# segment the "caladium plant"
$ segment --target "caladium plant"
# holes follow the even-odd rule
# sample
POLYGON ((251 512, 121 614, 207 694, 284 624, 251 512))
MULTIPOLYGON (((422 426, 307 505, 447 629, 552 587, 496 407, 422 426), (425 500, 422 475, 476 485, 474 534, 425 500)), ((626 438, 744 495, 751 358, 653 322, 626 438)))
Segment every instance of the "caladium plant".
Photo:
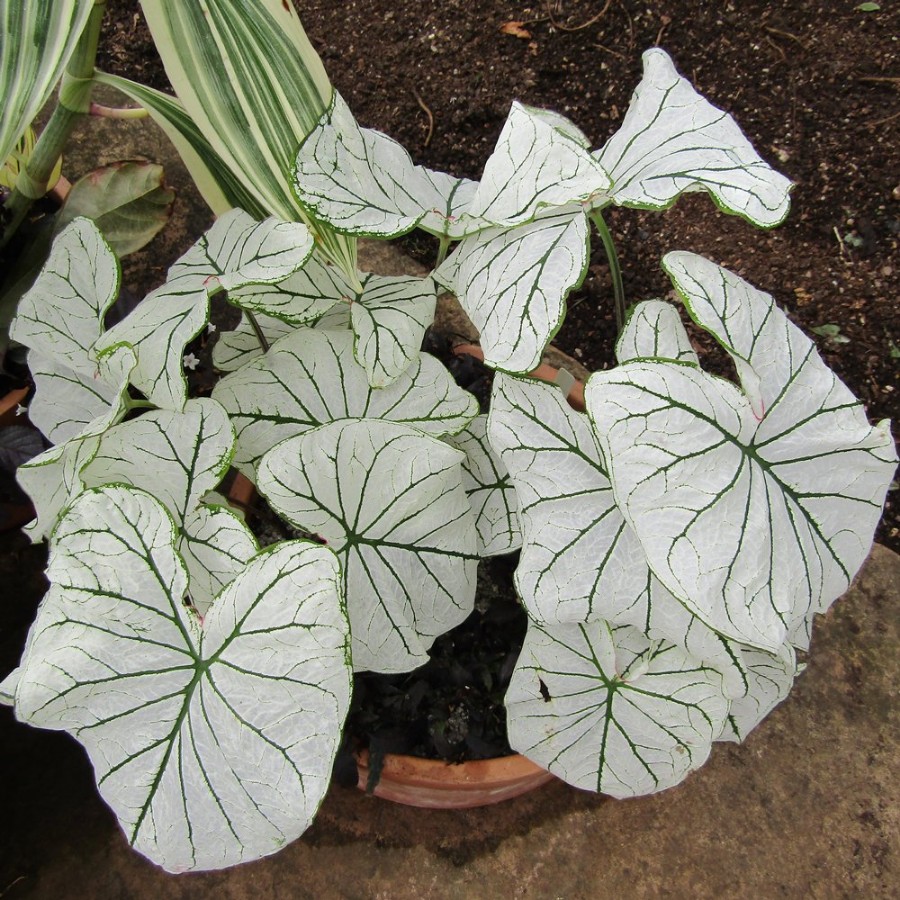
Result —
POLYGON ((119 285, 118 262, 90 221, 78 218, 65 230, 12 327, 28 348, 37 391, 30 414, 54 446, 19 470, 38 512, 30 533, 50 539, 49 587, 20 664, 0 687, 22 721, 75 734, 93 759, 99 787, 134 847, 170 871, 218 868, 271 853, 304 831, 320 802, 340 739, 354 671, 403 672, 423 664, 433 641, 472 611, 477 558, 521 549, 514 582, 530 626, 506 699, 510 745, 572 784, 622 798, 675 786, 708 757, 715 740, 742 740, 789 691, 815 619, 846 589, 867 553, 896 461, 887 423, 870 426, 861 407, 770 297, 716 264, 690 253, 670 252, 662 262, 690 320, 715 338, 735 362, 736 383, 705 373, 675 304, 649 299, 623 314, 615 367, 589 377, 585 412, 570 408, 558 388, 529 376, 564 317, 567 294, 585 277, 592 225, 611 248, 601 210, 610 205, 663 209, 685 191, 707 191, 720 208, 768 228, 787 214, 790 183, 758 157, 731 118, 698 96, 661 49, 645 54, 645 74, 620 129, 597 151, 571 121, 515 103, 479 183, 427 170, 387 136, 359 127, 337 93, 301 145, 291 177, 309 221, 327 223, 335 235, 393 237, 418 227, 438 238, 442 260, 426 279, 345 271, 301 225, 230 210, 171 268, 167 280, 115 327, 104 326, 119 285), (496 372, 488 416, 420 346, 440 285, 454 292, 480 332, 485 359, 496 372), (239 326, 219 336, 212 358, 223 374, 209 397, 191 398, 182 367, 187 348, 223 297, 243 313, 239 326), (248 477, 297 537, 265 548, 216 490, 233 467, 248 477))

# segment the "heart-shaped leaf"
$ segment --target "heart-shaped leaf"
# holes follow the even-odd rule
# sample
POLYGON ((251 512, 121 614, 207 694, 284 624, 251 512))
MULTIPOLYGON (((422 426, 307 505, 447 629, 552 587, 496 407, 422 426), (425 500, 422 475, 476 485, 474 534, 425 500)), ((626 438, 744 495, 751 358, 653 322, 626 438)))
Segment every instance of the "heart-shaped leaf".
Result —
POLYGON ((595 155, 612 178, 612 186, 604 203, 648 209, 668 208, 683 192, 707 190, 718 206, 764 228, 782 223, 788 212, 791 182, 761 159, 730 115, 712 105, 697 93, 690 83, 678 74, 669 56, 658 47, 643 53, 644 77, 636 90, 622 126, 595 155))
POLYGON ((255 478, 254 469, 261 456, 280 442, 326 422, 349 417, 383 418, 404 423, 436 436, 459 431, 478 413, 474 397, 456 386, 446 369, 434 358, 424 353, 390 386, 375 390, 369 385, 365 370, 354 359, 352 333, 304 328, 293 332, 274 345, 267 354, 220 380, 211 395, 226 408, 237 431, 237 449, 234 462, 249 478, 255 478))
POLYGON ((57 218, 53 231, 58 234, 74 218, 82 216, 93 220, 116 255, 121 258, 145 246, 165 225, 171 214, 175 193, 164 185, 163 167, 148 162, 123 161, 99 168, 75 182, 57 218))
POLYGON ((699 618, 727 637, 764 650, 777 651, 786 640, 805 647, 812 614, 823 611, 846 589, 867 553, 897 457, 886 424, 871 428, 859 403, 820 359, 811 342, 776 309, 772 299, 723 269, 691 254, 674 254, 666 260, 680 290, 690 295, 689 311, 729 349, 738 366, 745 392, 692 366, 653 361, 635 362, 592 376, 586 390, 587 404, 607 461, 617 503, 636 532, 655 575, 699 618))
POLYGON ((667 359, 699 365, 699 360, 675 307, 663 301, 652 300, 639 303, 633 308, 617 341, 615 350, 617 361, 621 364, 634 360, 645 358, 667 359))
POLYGON ((561 127, 566 120, 514 102, 494 150, 486 163, 481 181, 472 201, 470 214, 497 225, 519 225, 532 220, 544 207, 561 207, 587 202, 610 187, 611 181, 603 166, 594 159, 586 148, 584 136, 570 123, 561 127))
POLYGON ((115 300, 119 290, 120 270, 118 261, 95 224, 87 218, 77 218, 54 241, 48 259, 32 287, 20 300, 15 318, 10 327, 10 337, 53 361, 54 370, 63 367, 93 378, 97 366, 93 348, 103 329, 104 316, 115 300))
POLYGON ((29 637, 14 696, 18 718, 39 727, 69 731, 85 745, 94 766, 100 793, 115 812, 131 845, 170 872, 220 868, 271 854, 306 830, 325 793, 350 696, 346 622, 336 559, 327 549, 305 542, 288 542, 263 551, 218 597, 202 628, 182 601, 188 578, 175 548, 176 529, 163 507, 142 491, 116 486, 87 492, 77 499, 55 532, 48 576, 52 584, 29 637))
POLYGON ((464 240, 432 276, 456 296, 478 330, 486 364, 504 371, 525 373, 539 366, 544 348, 562 324, 565 298, 571 290, 581 284, 587 270, 588 254, 588 229, 586 216, 578 207, 544 213, 532 222, 513 229, 492 228, 464 240))
POLYGON ((479 415, 460 433, 444 438, 449 443, 466 454, 463 463, 463 482, 475 519, 478 556, 484 557, 507 553, 520 549, 522 542, 515 491, 506 467, 490 445, 487 433, 487 416, 479 415))
POLYGON ((640 631, 626 626, 613 629, 601 621, 586 625, 538 626, 531 622, 506 698, 509 745, 574 786, 620 797, 644 795, 672 787, 707 760, 712 742, 722 731, 729 705, 722 692, 720 674, 696 661, 674 645, 648 641, 640 631))
POLYGON ((471 510, 461 481, 462 454, 444 443, 405 425, 372 419, 353 419, 330 423, 279 444, 261 459, 257 485, 274 509, 288 521, 325 541, 341 560, 351 628, 353 669, 405 673, 427 662, 427 651, 435 637, 462 622, 473 609, 477 558, 471 510))
POLYGON ((420 225, 435 233, 457 239, 471 229, 483 228, 485 223, 470 223, 465 214, 475 188, 474 184, 416 166, 405 149, 396 141, 377 131, 360 128, 342 97, 335 91, 331 107, 300 148, 295 171, 295 187, 300 200, 317 218, 327 222, 338 232, 366 236, 397 237, 420 225))

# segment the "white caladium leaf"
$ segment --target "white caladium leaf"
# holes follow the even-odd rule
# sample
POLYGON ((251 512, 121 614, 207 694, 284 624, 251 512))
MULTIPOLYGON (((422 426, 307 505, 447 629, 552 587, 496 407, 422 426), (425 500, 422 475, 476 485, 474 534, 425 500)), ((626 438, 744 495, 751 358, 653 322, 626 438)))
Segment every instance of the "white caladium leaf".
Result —
POLYGON ((208 506, 202 505, 189 512, 184 521, 178 550, 189 572, 189 588, 191 601, 200 615, 204 616, 221 590, 237 577, 259 550, 255 537, 237 513, 223 506, 208 506))
POLYGON ((735 645, 731 647, 739 657, 746 674, 747 689, 745 694, 732 700, 727 720, 722 734, 716 739, 721 741, 742 742, 747 736, 789 693, 799 669, 794 650, 790 644, 785 644, 774 654, 735 645))
POLYGON ((179 284, 179 289, 184 289, 187 281, 192 279, 195 287, 208 287, 214 289, 217 284, 226 290, 239 289, 251 284, 274 284, 282 281, 302 267, 312 253, 315 242, 309 230, 303 223, 283 221, 272 217, 259 223, 243 210, 234 209, 220 216, 213 225, 169 270, 168 280, 179 284))
POLYGON ((514 229, 492 228, 464 240, 434 274, 436 280, 457 296, 464 310, 478 330, 486 364, 504 371, 525 373, 539 366, 544 348, 562 324, 566 295, 583 281, 588 263, 588 228, 586 216, 580 208, 541 213, 534 221, 514 229))
POLYGON ((198 289, 192 279, 187 279, 182 287, 168 283, 150 293, 127 317, 107 331, 96 344, 99 353, 121 344, 132 346, 137 354, 137 364, 131 375, 131 383, 156 406, 177 411, 182 409, 187 400, 187 383, 183 370, 183 359, 187 345, 209 322, 209 296, 203 287, 198 289))
POLYGON ((222 868, 275 852, 307 828, 325 793, 350 696, 347 631, 336 558, 328 549, 306 542, 287 542, 261 553, 219 596, 202 626, 182 601, 188 578, 175 548, 177 533, 165 509, 143 491, 113 486, 85 493, 73 505, 56 531, 48 574, 52 585, 34 624, 22 665, 15 697, 17 717, 39 727, 68 731, 84 744, 93 763, 100 793, 116 814, 131 845, 170 872, 222 868))
POLYGON ((657 47, 643 53, 644 77, 636 90, 622 126, 595 156, 612 177, 612 186, 604 203, 641 208, 660 209, 670 206, 681 193, 707 190, 718 206, 764 228, 780 224, 788 214, 791 182, 762 161, 731 116, 707 102, 676 70, 669 56, 657 47))
POLYGON ((457 239, 471 229, 483 228, 485 223, 469 222, 465 212, 476 187, 472 183, 434 172, 415 165, 407 152, 399 143, 377 131, 360 128, 344 100, 335 91, 332 105, 300 148, 295 171, 295 186, 299 200, 319 219, 327 222, 338 232, 364 236, 394 237, 407 233, 420 224, 431 232, 457 239))
POLYGON ((356 289, 350 285, 337 266, 321 259, 314 253, 302 268, 277 284, 252 284, 229 292, 229 302, 245 310, 282 320, 286 323, 296 326, 307 324, 319 318, 341 300, 349 301, 356 293, 356 289))
POLYGON ((229 468, 235 441, 234 431, 226 412, 220 404, 208 397, 188 400, 183 411, 159 410, 148 411, 139 417, 115 426, 102 435, 100 449, 82 475, 85 483, 91 486, 122 483, 151 492, 168 510, 180 528, 205 495, 219 484, 229 468))
POLYGON ((425 332, 434 319, 437 295, 434 282, 429 278, 406 276, 395 277, 368 275, 362 280, 363 292, 352 299, 350 309, 351 325, 356 339, 354 351, 357 360, 365 369, 370 386, 382 388, 394 382, 418 356, 425 332))
POLYGON ((617 341, 615 350, 617 360, 620 364, 643 358, 660 358, 695 364, 700 363, 680 318, 678 311, 672 304, 657 300, 640 302, 633 308, 617 341))
POLYGON ((369 385, 365 370, 354 360, 352 333, 307 328, 296 331, 276 343, 266 355, 218 381, 212 396, 226 408, 237 431, 237 449, 233 463, 250 478, 255 478, 255 467, 260 457, 278 443, 324 423, 343 418, 381 418, 401 422, 436 436, 460 431, 477 413, 477 400, 457 386, 445 368, 435 359, 424 353, 390 386, 375 390, 369 385))
POLYGON ((620 797, 646 795, 675 785, 707 760, 713 739, 720 734, 729 708, 717 672, 697 662, 674 645, 650 641, 638 630, 625 626, 613 629, 602 621, 586 625, 530 626, 505 699, 510 746, 574 786, 620 797))
MULTIPOLYGON (((223 372, 233 372, 265 353, 255 329, 244 314, 235 330, 220 332, 212 353, 212 360, 215 367, 223 372)), ((296 326, 281 319, 254 312, 256 321, 269 347, 281 338, 295 330, 296 326)))
MULTIPOLYGON (((742 336, 751 388, 767 413, 760 419, 746 393, 691 366, 660 362, 635 362, 591 377, 586 390, 587 409, 597 429, 618 504, 637 534, 655 575, 698 617, 725 636, 760 649, 775 651, 789 638, 802 646, 811 614, 823 610, 846 589, 868 550, 896 458, 886 425, 870 428, 858 403, 819 358, 813 346, 762 293, 728 287, 741 279, 714 266, 705 273, 727 285, 719 299, 730 304, 724 321, 747 324, 742 336), (775 358, 789 363, 765 366, 775 358), (760 323, 754 334, 749 323, 760 323)), ((703 321, 724 344, 737 341, 703 321)), ((701 275, 712 303, 717 301, 711 282, 701 275)))
POLYGON ((66 368, 83 375, 94 377, 97 366, 93 348, 103 329, 104 316, 117 297, 120 279, 119 262, 91 219, 77 218, 63 230, 54 242, 48 259, 30 290, 23 295, 17 307, 17 314, 10 327, 10 337, 52 361, 55 369, 66 368))
POLYGON ((597 441, 587 417, 572 410, 556 387, 536 380, 499 374, 495 377, 488 423, 489 440, 509 473, 517 495, 523 540, 522 552, 515 577, 517 590, 531 616, 538 621, 556 623, 609 619, 633 605, 646 589, 647 567, 637 540, 617 509, 597 441))
POLYGON ((463 482, 475 519, 478 556, 483 557, 512 552, 520 548, 522 541, 515 490, 506 467, 490 445, 487 433, 487 416, 479 415, 461 432, 446 438, 448 443, 465 453, 463 464, 463 482))
POLYGON ((25 528, 34 542, 50 535, 60 513, 86 486, 82 478, 83 470, 97 452, 102 434, 113 425, 123 419, 129 408, 127 391, 130 374, 136 362, 133 350, 127 346, 121 346, 100 357, 98 365, 104 384, 111 385, 108 402, 105 409, 98 406, 99 414, 71 437, 20 466, 17 471, 17 479, 32 500, 37 519, 25 528))
POLYGON ((341 560, 352 638, 353 669, 404 673, 426 663, 433 639, 463 621, 473 609, 477 556, 470 508, 461 480, 462 453, 408 426, 382 420, 358 419, 329 423, 278 445, 263 457, 258 471, 258 487, 275 510, 288 521, 325 541, 341 560))
POLYGON ((471 204, 471 214, 497 225, 519 225, 532 220, 542 208, 567 206, 573 203, 586 203, 611 187, 610 177, 600 163, 586 150, 583 135, 558 115, 536 110, 514 102, 494 150, 486 163, 482 178, 471 204))

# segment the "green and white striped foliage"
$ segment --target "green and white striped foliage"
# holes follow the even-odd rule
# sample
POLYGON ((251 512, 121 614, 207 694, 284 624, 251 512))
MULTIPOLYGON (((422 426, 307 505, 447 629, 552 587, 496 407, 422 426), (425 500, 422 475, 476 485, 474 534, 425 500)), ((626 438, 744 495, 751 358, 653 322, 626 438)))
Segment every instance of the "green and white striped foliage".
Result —
POLYGON ((622 798, 653 793, 674 786, 707 760, 712 743, 724 729, 729 708, 719 673, 703 665, 672 644, 648 640, 639 630, 626 626, 613 628, 602 620, 588 624, 541 626, 531 623, 506 696, 507 728, 511 747, 574 786, 622 798))
POLYGON ((860 404, 822 361, 811 342, 775 306, 771 298, 719 266, 690 253, 672 253, 663 262, 695 321, 715 336, 736 363, 741 388, 688 364, 640 359, 590 377, 585 400, 602 449, 617 505, 636 534, 655 575, 689 610, 717 632, 742 644, 777 653, 787 641, 805 649, 813 615, 826 609, 847 587, 867 554, 897 459, 887 422, 871 427, 860 404))
POLYGON ((32 628, 21 665, 0 691, 13 698, 17 717, 25 723, 72 734, 88 749, 101 795, 114 811, 130 844, 170 872, 223 868, 274 853, 309 827, 327 788, 351 693, 347 624, 336 557, 327 549, 302 540, 278 544, 261 553, 218 595, 203 623, 183 601, 189 578, 177 550, 179 532, 164 507, 144 492, 118 485, 82 493, 65 515, 53 536, 48 574, 51 586, 32 628))
POLYGON ((460 432, 477 413, 476 398, 459 388, 447 371, 435 358, 423 353, 388 387, 372 389, 365 370, 354 359, 354 338, 351 332, 304 328, 293 331, 270 348, 266 354, 220 380, 211 395, 226 408, 237 432, 237 450, 233 463, 253 481, 260 457, 280 442, 331 421, 347 418, 383 418, 409 425, 434 436, 460 432))
POLYGON ((460 432, 444 439, 465 454, 463 464, 463 484, 469 498, 475 521, 478 557, 484 557, 513 552, 521 547, 522 541, 516 493, 506 467, 489 442, 487 431, 487 415, 478 415, 460 432))
POLYGON ((639 303, 632 309, 617 341, 615 351, 617 361, 621 364, 643 358, 668 359, 675 361, 699 365, 699 359, 691 344, 676 307, 664 301, 652 300, 639 303))
POLYGON ((224 409, 212 399, 200 398, 188 401, 183 411, 155 410, 111 428, 103 435, 97 452, 81 473, 86 486, 97 487, 109 484, 123 484, 145 490, 163 504, 174 520, 180 536, 177 548, 186 564, 190 577, 188 592, 192 603, 201 615, 207 612, 216 594, 238 574, 258 551, 256 540, 244 522, 234 513, 224 507, 201 502, 221 481, 229 469, 235 442, 234 430, 224 409))
POLYGON ((399 236, 419 227, 438 236, 458 239, 470 231, 485 227, 485 222, 471 221, 467 214, 477 184, 415 165, 406 150, 394 140, 375 130, 360 128, 342 97, 335 91, 331 105, 299 149, 294 176, 295 188, 301 203, 315 216, 345 234, 386 238, 399 236))
POLYGON ((304 264, 312 252, 313 240, 307 228, 301 224, 270 219, 258 223, 242 210, 233 210, 219 218, 209 231, 169 269, 167 282, 149 295, 127 317, 107 331, 96 344, 98 352, 121 343, 136 348, 138 362, 131 383, 158 407, 181 410, 187 399, 187 385, 182 362, 186 345, 207 325, 209 318, 209 295, 219 290, 238 290, 252 284, 281 282, 304 264))
POLYGON ((0 166, 9 157, 22 135, 45 104, 63 73, 94 6, 94 0, 0 0, 0 95, 4 99, 0 111, 0 166))
POLYGON ((256 197, 254 208, 288 221, 306 219, 319 238, 320 249, 352 276, 356 266, 356 242, 333 232, 328 227, 308 220, 291 187, 296 149, 331 104, 333 91, 319 57, 308 40, 293 4, 276 0, 205 0, 201 3, 185 3, 180 0, 150 0, 141 4, 156 46, 182 109, 172 109, 150 97, 141 98, 158 118, 169 117, 168 129, 182 132, 179 149, 189 144, 186 162, 195 167, 199 156, 201 184, 211 177, 221 182, 219 194, 236 203, 235 186, 246 185, 240 192, 256 197), (205 144, 214 154, 205 160, 205 144))
POLYGON ((316 535, 340 557, 352 637, 353 669, 392 673, 410 671, 428 662, 428 649, 436 637, 461 623, 474 608, 477 556, 471 509, 462 484, 462 452, 407 425, 376 419, 349 419, 330 423, 278 444, 261 459, 257 485, 272 507, 296 527, 316 535))
POLYGON ((594 156, 611 177, 612 184, 605 197, 596 200, 595 206, 615 205, 649 209, 666 209, 683 193, 704 190, 726 212, 736 214, 761 227, 772 227, 781 223, 788 213, 791 181, 763 162, 731 116, 709 103, 677 72, 668 54, 656 47, 643 54, 644 74, 620 128, 594 156))

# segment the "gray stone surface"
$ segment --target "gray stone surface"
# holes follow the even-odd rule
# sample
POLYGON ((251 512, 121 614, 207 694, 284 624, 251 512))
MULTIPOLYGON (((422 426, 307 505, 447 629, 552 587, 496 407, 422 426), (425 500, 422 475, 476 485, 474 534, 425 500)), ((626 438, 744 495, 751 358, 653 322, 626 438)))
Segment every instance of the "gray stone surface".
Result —
MULTIPOLYGON (((129 850, 112 817, 97 798, 82 752, 63 736, 33 731, 3 719, 4 787, 2 898, 278 898, 522 898, 741 897, 895 897, 900 895, 900 615, 900 558, 877 545, 854 586, 816 626, 809 666, 790 697, 741 746, 717 745, 708 764, 678 788, 647 798, 619 802, 592 797, 558 783, 495 807, 468 811, 428 811, 396 806, 349 789, 332 788, 314 826, 304 837, 272 858, 220 873, 173 877, 166 875, 129 850)), ((209 220, 177 164, 169 163, 170 179, 180 189, 179 216, 167 235, 130 262, 151 284, 209 220)), ((164 140, 151 145, 148 123, 103 123, 104 130, 82 145, 84 158, 125 156, 112 137, 157 159, 172 157, 164 140)), ((388 272, 397 258, 371 260, 372 268, 388 272)))

